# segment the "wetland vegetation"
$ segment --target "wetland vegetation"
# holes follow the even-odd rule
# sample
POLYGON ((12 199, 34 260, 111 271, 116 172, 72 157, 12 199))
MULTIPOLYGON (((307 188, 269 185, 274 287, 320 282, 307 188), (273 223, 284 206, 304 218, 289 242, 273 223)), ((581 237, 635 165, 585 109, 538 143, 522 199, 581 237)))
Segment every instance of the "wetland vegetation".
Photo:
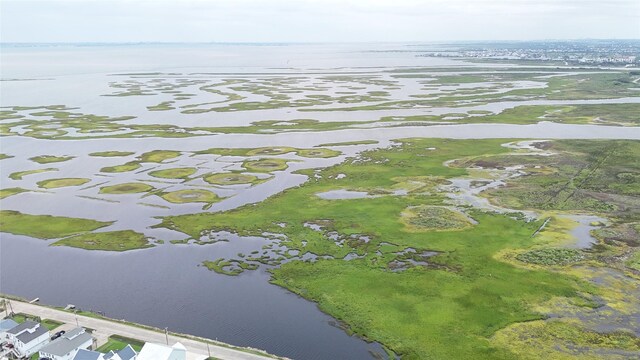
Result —
POLYGON ((186 168, 174 168, 158 170, 150 172, 149 171, 149 175, 154 177, 170 179, 186 179, 197 172, 197 169, 190 167, 186 168))
POLYGON ((265 172, 280 171, 287 169, 287 160, 278 158, 262 158, 257 160, 247 160, 243 163, 243 167, 249 171, 261 172, 265 172))
MULTIPOLYGON (((0 134, 12 144, 0 158, 8 169, 0 194, 5 209, 0 212, 0 232, 49 240, 49 245, 118 252, 164 246, 170 249, 192 246, 250 245, 246 237, 260 238, 261 244, 230 256, 213 251, 209 259, 192 264, 213 271, 206 276, 239 276, 258 269, 269 271, 271 282, 318 304, 321 310, 338 319, 346 331, 383 345, 390 355, 408 359, 623 359, 640 357, 640 142, 636 140, 524 140, 508 139, 461 140, 420 138, 391 139, 383 128, 471 124, 529 125, 545 122, 635 129, 640 123, 640 76, 631 70, 504 66, 498 67, 404 67, 344 72, 340 69, 227 74, 157 73, 109 74, 108 91, 100 95, 112 106, 124 105, 119 115, 93 114, 68 105, 4 106, 0 111, 0 134), (43 198, 42 209, 57 214, 100 203, 119 217, 115 222, 43 214, 26 205, 43 198), (140 216, 138 229, 108 228, 128 216, 140 216), (86 145, 86 152, 58 155, 57 145, 86 145), (181 232, 186 238, 153 238, 165 229, 181 232), (19 157, 19 139, 38 146, 19 157), (379 140, 361 139, 358 129, 377 129, 367 133, 379 140), (44 178, 53 171, 72 177, 44 178), (314 132, 308 143, 296 138, 314 132), (35 163, 60 166, 34 169, 35 163), (230 146, 228 138, 242 139, 230 146)), ((473 125, 464 136, 473 138, 473 125)))
POLYGON ((51 244, 54 246, 66 246, 80 248, 88 250, 123 251, 147 248, 153 246, 144 235, 130 230, 123 230, 119 231, 114 231, 89 233, 68 237, 51 244))
POLYGON ((46 164, 51 163, 64 162, 70 160, 74 158, 73 156, 62 156, 44 155, 40 155, 42 156, 36 156, 29 159, 40 164, 46 164))
POLYGON ((181 203, 193 203, 191 202, 212 203, 218 201, 218 196, 214 193, 210 191, 202 189, 184 189, 170 192, 162 193, 160 196, 168 202, 180 204, 181 203))
POLYGON ((145 193, 153 190, 153 187, 147 184, 141 183, 135 183, 125 183, 114 185, 106 186, 100 188, 100 194, 128 194, 145 193))
POLYGON ((46 189, 51 189, 65 187, 75 186, 79 186, 87 183, 91 181, 91 179, 85 178, 59 178, 57 179, 49 179, 37 182, 38 187, 46 189))
POLYGON ((15 211, 7 210, 0 210, 0 227, 1 231, 18 235, 24 235, 36 238, 45 239, 55 239, 92 231, 113 224, 110 222, 103 222, 94 220, 44 215, 38 215, 26 214, 15 211))
POLYGON ((204 181, 211 184, 218 185, 226 185, 249 184, 253 184, 259 181, 258 177, 253 175, 237 173, 220 173, 208 175, 204 177, 204 181))
POLYGON ((10 179, 15 180, 21 180, 26 176, 34 174, 37 174, 45 172, 58 171, 58 169, 54 168, 46 168, 44 169, 38 169, 22 171, 11 173, 9 176, 10 179))
POLYGON ((89 154, 90 156, 99 157, 123 157, 135 154, 134 152, 120 151, 104 151, 102 152, 94 152, 89 154))
MULTIPOLYGON (((146 106, 146 110, 169 112, 190 116, 214 112, 245 112, 290 109, 310 116, 274 120, 266 119, 240 124, 184 126, 180 124, 149 124, 136 122, 136 116, 110 116, 82 113, 72 106, 52 105, 29 107, 5 106, 0 114, 6 121, 0 124, 0 133, 5 136, 22 136, 40 139, 135 138, 144 137, 178 138, 228 133, 263 133, 324 131, 346 129, 362 126, 372 127, 445 124, 484 123, 526 124, 547 121, 563 123, 626 126, 638 126, 638 101, 608 105, 605 100, 620 98, 637 98, 640 94, 639 74, 624 69, 593 71, 574 69, 533 68, 529 70, 506 66, 501 69, 478 68, 476 74, 442 75, 437 72, 461 72, 460 68, 430 68, 398 69, 361 75, 248 76, 225 79, 185 74, 121 74, 110 86, 118 91, 105 96, 128 97, 149 96, 154 98, 167 96, 171 99, 146 106), (429 110, 440 107, 451 108, 449 113, 436 112, 420 115, 371 116, 357 121, 329 121, 315 119, 313 113, 330 112, 368 112, 380 110, 429 110), (206 103, 194 102, 194 96, 212 93, 223 96, 222 100, 206 103), (526 105, 527 101, 568 101, 576 104, 526 105), (499 104, 506 101, 514 103, 506 109, 492 110, 490 104, 499 104), (265 101, 249 101, 248 98, 257 96, 265 101), (603 103, 582 104, 585 99, 603 103)), ((142 155, 141 162, 162 161, 173 157, 168 152, 142 155)), ((125 156, 125 152, 113 150, 98 152, 98 156, 125 156)))
POLYGON ((28 190, 17 187, 13 187, 15 188, 8 188, 0 189, 0 199, 3 199, 13 195, 16 195, 22 193, 30 191, 28 190))
POLYGON ((101 172, 110 173, 115 173, 128 172, 136 170, 140 168, 141 167, 140 163, 136 162, 127 162, 127 163, 120 165, 105 167, 104 167, 100 170, 101 172))
MULTIPOLYGON (((591 251, 557 248, 571 241, 571 234, 554 225, 542 226, 546 219, 530 220, 515 210, 503 213, 465 207, 449 210, 450 202, 443 188, 444 181, 466 176, 486 177, 488 171, 498 171, 519 164, 520 175, 508 180, 508 186, 496 188, 489 196, 497 202, 515 203, 511 198, 531 200, 515 208, 541 212, 583 209, 607 216, 613 221, 609 227, 637 220, 637 185, 616 174, 638 171, 637 156, 631 156, 640 150, 640 143, 633 141, 551 141, 536 143, 534 150, 503 147, 504 140, 468 140, 406 139, 398 141, 395 147, 367 152, 334 167, 316 171, 301 171, 308 175, 315 173, 303 186, 285 191, 258 204, 220 213, 206 213, 166 217, 162 226, 182 231, 197 239, 210 231, 229 231, 257 237, 266 232, 285 235, 277 242, 282 246, 319 257, 312 261, 297 260, 283 261, 291 255, 270 255, 280 258, 271 269, 273 282, 318 303, 321 309, 345 322, 353 332, 380 342, 405 358, 450 358, 455 357, 518 358, 519 351, 503 341, 507 328, 511 340, 534 328, 511 324, 551 327, 558 326, 571 333, 562 339, 569 344, 607 334, 577 325, 580 313, 592 311, 595 301, 607 291, 571 266, 584 260, 595 266, 612 266, 626 273, 632 283, 632 268, 614 258, 626 253, 637 253, 636 247, 622 241, 603 241, 591 251), (398 188, 399 179, 413 179, 426 175, 439 179, 396 195, 333 201, 319 199, 315 194, 337 188, 380 190, 398 188), (554 298, 578 304, 574 314, 563 320, 546 320, 555 309, 539 309, 554 298), (572 193, 550 203, 545 196, 526 196, 536 185, 541 192, 572 193), (610 163, 601 160, 612 156, 620 156, 610 163), (583 172, 591 174, 588 181, 579 175, 583 172), (344 260, 352 252, 357 258, 344 260)), ((234 275, 260 264, 275 264, 269 258, 249 256, 205 262, 205 266, 217 272, 234 275)), ((553 336, 533 333, 533 337, 551 356, 560 358, 571 353, 564 348, 552 349, 553 336)), ((592 343, 587 354, 634 350, 633 346, 592 343)), ((561 222, 560 217, 552 217, 551 223, 561 222)))
POLYGON ((269 156, 282 155, 290 153, 293 153, 301 157, 310 158, 328 158, 335 157, 341 154, 341 152, 329 149, 318 147, 311 149, 304 149, 289 147, 264 147, 255 149, 245 148, 226 149, 214 148, 196 152, 196 154, 213 154, 231 156, 269 156))

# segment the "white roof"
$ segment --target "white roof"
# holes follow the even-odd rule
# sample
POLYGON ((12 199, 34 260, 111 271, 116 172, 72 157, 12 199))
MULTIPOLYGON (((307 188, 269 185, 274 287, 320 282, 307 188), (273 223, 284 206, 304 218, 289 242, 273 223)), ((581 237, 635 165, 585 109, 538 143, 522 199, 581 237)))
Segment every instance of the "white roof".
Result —
POLYGON ((165 345, 153 343, 145 343, 145 344, 139 353, 136 359, 139 360, 164 360, 172 358, 175 358, 171 356, 175 350, 184 348, 185 347, 178 343, 172 347, 170 347, 165 345), (180 345, 174 349, 174 347, 178 344, 180 345))

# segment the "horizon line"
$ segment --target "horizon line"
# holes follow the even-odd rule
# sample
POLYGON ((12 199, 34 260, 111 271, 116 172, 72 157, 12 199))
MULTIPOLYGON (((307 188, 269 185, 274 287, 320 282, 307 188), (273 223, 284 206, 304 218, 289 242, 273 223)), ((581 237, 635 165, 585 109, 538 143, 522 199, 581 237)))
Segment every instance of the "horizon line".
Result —
POLYGON ((462 39, 456 40, 409 40, 379 41, 375 40, 363 41, 42 41, 0 41, 0 45, 54 45, 85 44, 89 45, 98 44, 110 44, 119 45, 128 44, 132 45, 141 44, 192 44, 196 45, 213 44, 246 44, 250 45, 257 44, 275 45, 288 44, 388 44, 411 43, 436 44, 459 43, 494 43, 503 42, 507 43, 532 42, 560 42, 583 41, 640 41, 640 38, 540 38, 538 39, 498 39, 466 40, 462 39))

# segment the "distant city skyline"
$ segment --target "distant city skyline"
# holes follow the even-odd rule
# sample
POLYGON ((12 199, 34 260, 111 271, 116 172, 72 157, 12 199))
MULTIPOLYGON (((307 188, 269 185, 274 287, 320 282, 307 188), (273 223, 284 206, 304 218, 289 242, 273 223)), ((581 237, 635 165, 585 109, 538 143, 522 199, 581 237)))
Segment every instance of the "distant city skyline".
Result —
POLYGON ((456 41, 565 39, 640 39, 640 0, 612 0, 606 1, 584 0, 414 0, 276 0, 272 1, 246 0, 225 1, 209 0, 138 1, 134 0, 0 0, 0 41, 5 42, 297 42, 456 41))

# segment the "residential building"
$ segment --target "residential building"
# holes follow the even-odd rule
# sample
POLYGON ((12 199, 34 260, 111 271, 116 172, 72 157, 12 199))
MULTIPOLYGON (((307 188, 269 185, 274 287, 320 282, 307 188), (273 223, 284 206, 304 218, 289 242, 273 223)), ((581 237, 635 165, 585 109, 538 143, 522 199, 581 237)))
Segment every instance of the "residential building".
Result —
POLYGON ((73 360, 135 360, 138 354, 130 345, 126 345, 128 346, 123 349, 117 352, 111 351, 105 354, 95 351, 88 350, 84 349, 80 349, 73 358, 73 360))
POLYGON ((141 350, 137 356, 136 360, 186 360, 186 349, 181 343, 177 342, 172 346, 166 346, 161 344, 151 343, 145 343, 141 350))
POLYGON ((5 320, 0 320, 0 343, 6 341, 8 337, 8 335, 7 331, 19 325, 18 323, 11 319, 3 319, 5 320))
POLYGON ((93 343, 93 338, 83 327, 77 327, 67 332, 43 347, 39 351, 40 358, 49 358, 53 360, 72 360, 76 354, 81 349, 89 349, 93 343))
POLYGON ((126 346, 126 347, 122 349, 117 352, 113 353, 113 351, 112 351, 104 356, 105 360, 137 360, 137 352, 129 345, 126 346))
POLYGON ((8 341, 14 345, 13 352, 16 357, 27 357, 36 352, 45 345, 49 343, 49 333, 48 329, 39 323, 29 320, 28 320, 7 331, 8 341))
POLYGON ((76 354, 72 360, 135 360, 137 355, 134 349, 129 345, 124 348, 117 352, 111 351, 105 354, 96 351, 92 351, 84 349, 80 349, 76 354))
POLYGON ((88 350, 84 349, 79 349, 73 358, 73 360, 105 360, 104 357, 105 354, 95 351, 88 350))

